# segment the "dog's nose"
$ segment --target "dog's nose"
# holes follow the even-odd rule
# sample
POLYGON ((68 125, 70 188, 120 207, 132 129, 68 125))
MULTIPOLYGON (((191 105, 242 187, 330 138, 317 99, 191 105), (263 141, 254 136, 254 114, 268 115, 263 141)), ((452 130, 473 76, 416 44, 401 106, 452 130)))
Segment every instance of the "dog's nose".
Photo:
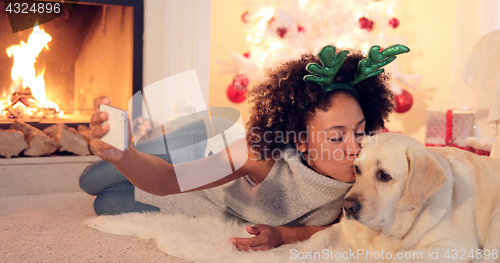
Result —
POLYGON ((357 198, 351 197, 347 197, 349 198, 345 198, 343 202, 344 209, 347 217, 356 217, 356 213, 361 209, 361 205, 358 200, 357 198))

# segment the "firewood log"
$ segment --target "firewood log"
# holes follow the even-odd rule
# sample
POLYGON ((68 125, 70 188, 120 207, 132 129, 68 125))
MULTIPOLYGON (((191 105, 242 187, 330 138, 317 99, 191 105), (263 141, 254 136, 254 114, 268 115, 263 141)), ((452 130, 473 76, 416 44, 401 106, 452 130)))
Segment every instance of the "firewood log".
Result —
POLYGON ((90 143, 90 139, 89 137, 90 131, 91 131, 89 127, 85 125, 78 125, 77 131, 85 137, 87 141, 87 143, 90 143))
POLYGON ((89 149, 89 145, 85 137, 73 128, 68 128, 70 129, 64 130, 61 133, 61 140, 60 142, 61 146, 60 150, 62 151, 65 150, 81 156, 89 155, 90 153, 89 149))
POLYGON ((89 146, 84 136, 79 133, 73 128, 69 128, 65 124, 59 123, 51 126, 45 129, 44 128, 44 132, 57 141, 60 145, 59 151, 65 151, 73 153, 81 156, 90 155, 89 146))
POLYGON ((44 129, 43 132, 55 140, 59 143, 60 143, 61 137, 61 132, 66 129, 68 129, 68 126, 63 123, 58 123, 53 125, 52 125, 44 129))
POLYGON ((24 134, 24 139, 29 146, 23 151, 24 155, 33 156, 41 156, 48 155, 54 153, 58 149, 60 145, 53 139, 48 136, 40 130, 30 125, 18 120, 14 120, 16 121, 11 125, 11 129, 14 129, 20 131, 24 134))
POLYGON ((30 125, 18 120, 15 120, 14 123, 12 123, 10 128, 13 129, 17 130, 21 132, 26 136, 31 130, 40 131, 41 133, 43 132, 30 125))
POLYGON ((5 130, 0 130, 0 156, 3 156, 7 158, 11 158, 13 156, 18 156, 22 151, 28 147, 28 144, 25 142, 23 133, 19 131, 11 129, 5 130))

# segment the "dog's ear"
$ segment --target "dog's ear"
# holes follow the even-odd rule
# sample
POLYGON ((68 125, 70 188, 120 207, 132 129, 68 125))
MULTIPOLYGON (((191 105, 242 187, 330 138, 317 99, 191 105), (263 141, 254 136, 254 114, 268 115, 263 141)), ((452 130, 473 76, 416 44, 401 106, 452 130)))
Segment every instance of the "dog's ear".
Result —
POLYGON ((406 151, 407 157, 409 164, 408 179, 405 194, 409 205, 415 208, 419 208, 421 206, 432 196, 438 191, 443 183, 446 179, 445 171, 436 158, 432 156, 424 145, 418 144, 417 145, 409 146, 406 151))

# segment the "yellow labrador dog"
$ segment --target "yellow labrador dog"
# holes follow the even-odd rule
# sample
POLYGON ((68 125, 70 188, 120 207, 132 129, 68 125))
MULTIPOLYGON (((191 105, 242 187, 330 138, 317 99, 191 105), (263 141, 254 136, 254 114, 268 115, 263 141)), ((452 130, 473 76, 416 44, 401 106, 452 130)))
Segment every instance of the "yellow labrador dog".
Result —
POLYGON ((350 259, 349 261, 384 259, 394 262, 499 262, 500 244, 500 160, 478 156, 468 152, 454 148, 443 147, 429 148, 409 136, 393 133, 385 133, 366 138, 363 144, 363 151, 355 162, 356 182, 346 196, 344 203, 345 218, 338 224, 313 236, 316 241, 328 239, 346 250, 345 254, 337 254, 335 258, 350 259))

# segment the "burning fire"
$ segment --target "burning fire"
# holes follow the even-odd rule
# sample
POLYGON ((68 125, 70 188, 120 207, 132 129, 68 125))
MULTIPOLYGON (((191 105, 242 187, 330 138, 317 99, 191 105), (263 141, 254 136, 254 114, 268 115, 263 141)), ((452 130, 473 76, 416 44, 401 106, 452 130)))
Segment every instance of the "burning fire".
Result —
POLYGON ((14 58, 14 62, 11 73, 12 81, 11 89, 13 93, 8 101, 0 104, 1 117, 7 115, 8 118, 38 117, 42 118, 46 116, 55 117, 64 115, 57 104, 47 100, 45 91, 44 70, 36 77, 34 65, 39 54, 45 47, 48 51, 47 43, 51 41, 52 37, 39 27, 36 23, 32 33, 29 37, 27 43, 21 41, 19 45, 12 45, 6 49, 7 55, 14 58))

